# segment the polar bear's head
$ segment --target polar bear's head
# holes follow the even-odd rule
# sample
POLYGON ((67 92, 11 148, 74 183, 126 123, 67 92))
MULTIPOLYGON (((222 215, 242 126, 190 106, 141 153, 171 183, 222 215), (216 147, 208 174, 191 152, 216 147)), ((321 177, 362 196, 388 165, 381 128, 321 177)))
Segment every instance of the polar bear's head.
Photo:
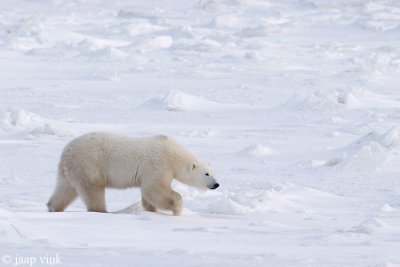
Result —
POLYGON ((208 189, 215 189, 219 187, 218 183, 213 176, 213 170, 207 165, 201 162, 190 162, 189 166, 185 166, 181 173, 176 178, 183 183, 203 190, 208 189))

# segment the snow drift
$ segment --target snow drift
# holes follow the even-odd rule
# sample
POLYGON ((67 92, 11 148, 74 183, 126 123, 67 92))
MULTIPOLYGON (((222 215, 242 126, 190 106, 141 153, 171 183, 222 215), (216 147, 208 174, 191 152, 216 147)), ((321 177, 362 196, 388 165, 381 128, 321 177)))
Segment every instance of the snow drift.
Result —
POLYGON ((13 107, 10 107, 5 113, 3 121, 3 129, 8 132, 12 132, 27 137, 38 137, 47 136, 64 137, 68 137, 73 135, 73 131, 64 126, 63 123, 58 122, 48 119, 42 117, 36 114, 25 111, 25 110, 13 107))
POLYGON ((344 147, 337 150, 338 156, 333 158, 326 162, 325 166, 339 166, 346 169, 361 171, 373 171, 391 164, 396 164, 400 159, 399 155, 400 149, 399 142, 400 144, 400 129, 396 127, 386 131, 374 131, 358 139, 352 143, 344 147))
POLYGON ((187 111, 203 111, 219 109, 223 108, 236 107, 236 105, 230 105, 214 101, 209 100, 201 96, 197 96, 193 95, 177 90, 171 90, 165 97, 161 98, 153 98, 138 106, 139 109, 144 109, 156 111, 164 110, 169 111, 176 111, 180 112, 187 111))

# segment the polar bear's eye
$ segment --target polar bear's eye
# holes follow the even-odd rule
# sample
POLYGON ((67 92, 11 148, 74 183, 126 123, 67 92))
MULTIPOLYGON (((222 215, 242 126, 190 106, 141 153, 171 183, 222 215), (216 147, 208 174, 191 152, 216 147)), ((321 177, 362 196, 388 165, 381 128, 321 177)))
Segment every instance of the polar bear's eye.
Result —
POLYGON ((206 176, 209 176, 209 173, 205 173, 206 176))

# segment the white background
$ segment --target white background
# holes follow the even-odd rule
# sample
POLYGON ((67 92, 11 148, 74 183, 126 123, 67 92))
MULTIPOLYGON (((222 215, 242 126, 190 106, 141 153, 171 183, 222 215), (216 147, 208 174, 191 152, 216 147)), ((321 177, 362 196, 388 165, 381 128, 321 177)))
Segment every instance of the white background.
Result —
POLYGON ((302 0, 265 1, 257 0, 146 1, 38 0, 1 0, 0 6, 0 255, 9 255, 14 261, 19 257, 62 256, 63 266, 348 266, 390 267, 400 266, 400 127, 400 2, 396 0, 338 0, 334 1, 302 0), (173 187, 183 195, 185 206, 182 216, 145 212, 140 209, 139 189, 107 190, 107 207, 112 212, 134 205, 123 213, 87 213, 81 201, 77 201, 63 213, 48 213, 45 205, 54 188, 59 154, 69 140, 89 131, 107 131, 136 136, 169 134, 214 167, 220 186, 216 191, 200 192, 177 183, 173 187))

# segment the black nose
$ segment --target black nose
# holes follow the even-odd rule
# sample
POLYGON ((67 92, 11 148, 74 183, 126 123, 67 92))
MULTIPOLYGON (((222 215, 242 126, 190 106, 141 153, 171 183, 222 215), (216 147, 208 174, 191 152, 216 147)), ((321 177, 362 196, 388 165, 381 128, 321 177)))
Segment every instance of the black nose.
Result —
POLYGON ((214 184, 212 189, 215 189, 219 187, 219 183, 216 183, 214 184))

